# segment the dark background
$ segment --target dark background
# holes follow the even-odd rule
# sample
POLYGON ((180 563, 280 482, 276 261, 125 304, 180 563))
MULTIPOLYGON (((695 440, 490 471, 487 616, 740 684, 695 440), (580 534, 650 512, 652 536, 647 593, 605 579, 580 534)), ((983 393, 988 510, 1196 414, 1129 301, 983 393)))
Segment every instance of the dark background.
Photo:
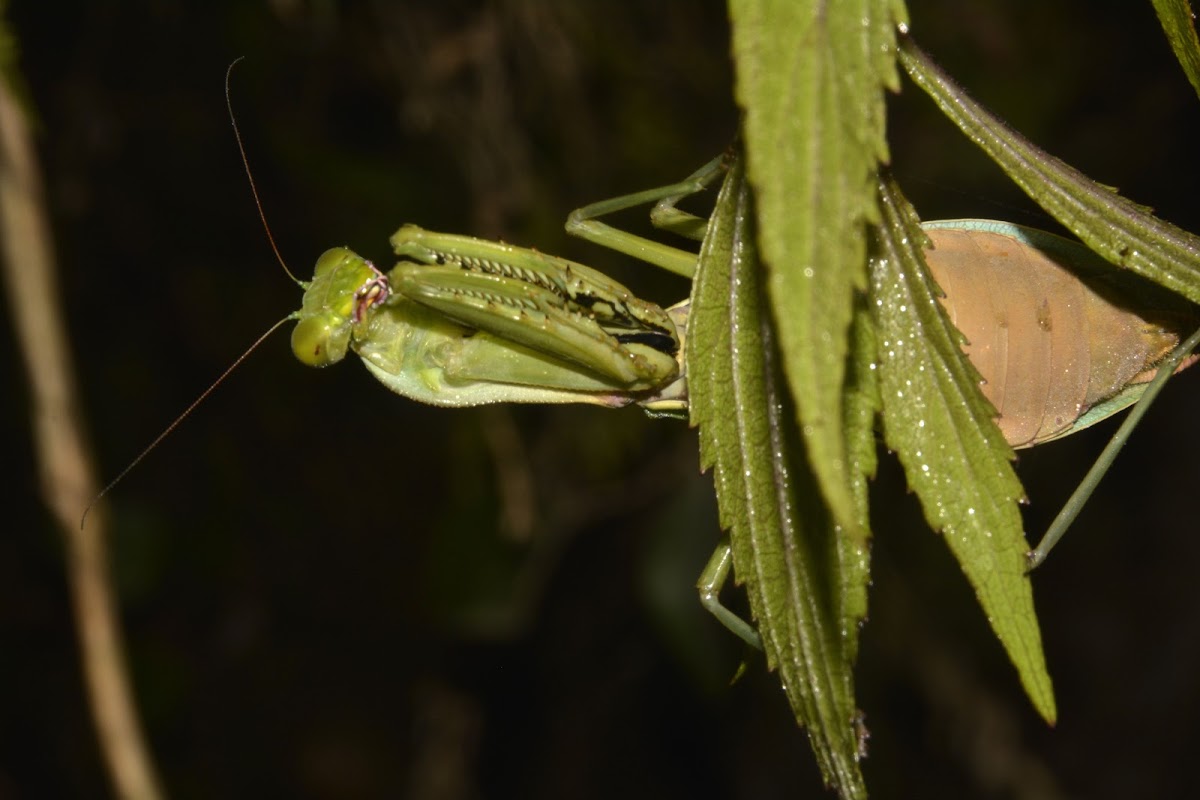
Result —
MULTIPOLYGON (((701 611, 691 587, 718 535, 709 478, 697 476, 696 437, 681 424, 589 408, 434 410, 394 397, 351 361, 320 372, 300 367, 278 333, 110 495, 115 572, 139 709, 172 797, 827 797, 777 684, 758 661, 730 688, 741 649, 701 611)), ((34 109, 71 335, 92 436, 104 477, 117 472, 262 330, 298 305, 300 294, 275 264, 253 206, 225 112, 222 77, 234 57, 233 103, 276 241, 301 278, 324 248, 345 244, 387 265, 387 236, 403 222, 509 240, 587 261, 665 305, 686 295, 686 284, 562 234, 566 212, 589 201, 677 180, 721 150, 735 131, 725 13, 720 2, 239 2, 26 3, 9 11, 34 109)), ((1195 531, 1198 374, 1172 384, 1072 532, 1033 581, 1061 716, 1053 731, 1035 717, 960 574, 886 459, 875 489, 875 580, 858 672, 860 703, 872 734, 866 772, 875 797, 1183 797, 1191 787, 1200 703, 1200 543, 1195 531)), ((1187 229, 1199 231, 1200 103, 1175 64, 1147 2, 911 2, 914 37, 979 99, 1044 147, 1187 229)), ((7 522, 0 540, 0 798, 109 797, 84 700, 58 536, 37 495, 23 374, 13 345, 3 347, 7 522)), ((984 216, 1052 227, 909 83, 891 105, 894 169, 924 218, 984 216)), ((1020 454, 1030 531, 1041 532, 1113 427, 1020 454)), ((641 210, 620 222, 645 228, 641 210)))

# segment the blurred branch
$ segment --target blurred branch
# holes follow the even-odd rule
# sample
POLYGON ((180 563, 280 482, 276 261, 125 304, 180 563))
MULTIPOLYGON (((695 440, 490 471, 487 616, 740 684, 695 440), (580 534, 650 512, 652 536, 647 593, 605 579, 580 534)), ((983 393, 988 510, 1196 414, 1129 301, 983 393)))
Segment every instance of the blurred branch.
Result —
POLYGON ((85 441, 62 317, 50 234, 43 203, 41 181, 24 112, 7 81, 0 81, 0 226, 5 274, 14 325, 29 377, 32 423, 43 495, 63 534, 87 686, 101 748, 118 798, 147 800, 161 796, 131 699, 108 574, 105 545, 106 521, 102 513, 94 513, 86 530, 79 525, 82 511, 97 489, 85 441))

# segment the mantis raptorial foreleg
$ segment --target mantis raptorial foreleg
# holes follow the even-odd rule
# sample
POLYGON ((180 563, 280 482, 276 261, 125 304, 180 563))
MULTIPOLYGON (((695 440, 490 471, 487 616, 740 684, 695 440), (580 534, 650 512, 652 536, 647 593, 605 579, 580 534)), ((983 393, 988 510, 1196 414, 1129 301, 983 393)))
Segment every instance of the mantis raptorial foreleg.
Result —
MULTIPOLYGON (((320 257, 293 335, 293 351, 302 362, 319 367, 334 363, 352 348, 381 382, 401 395, 428 404, 458 407, 494 402, 584 402, 613 406, 637 403, 656 414, 678 413, 684 407, 683 352, 687 302, 664 310, 633 295, 629 290, 590 267, 529 249, 457 235, 434 233, 406 224, 391 239, 394 251, 403 259, 386 275, 347 249, 337 248, 320 257)), ((590 205, 570 215, 568 231, 687 277, 694 274, 697 255, 616 229, 596 219, 601 215, 647 203, 659 203, 655 224, 695 237, 706 221, 673 208, 678 199, 702 190, 724 171, 724 159, 718 157, 683 182, 590 205)))

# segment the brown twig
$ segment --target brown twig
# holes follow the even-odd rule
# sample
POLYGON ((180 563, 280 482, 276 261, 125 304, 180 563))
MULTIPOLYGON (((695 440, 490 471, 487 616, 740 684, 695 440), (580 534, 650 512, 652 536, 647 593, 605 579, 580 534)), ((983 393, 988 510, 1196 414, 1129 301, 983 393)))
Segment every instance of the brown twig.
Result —
POLYGON ((33 430, 43 496, 65 537, 68 577, 72 591, 87 687, 100 745, 117 796, 126 800, 152 800, 162 796, 132 702, 123 655, 121 635, 108 578, 104 514, 94 513, 86 530, 80 526, 81 511, 96 492, 96 482, 83 431, 66 334, 61 314, 52 243, 44 207, 41 181, 24 112, 6 82, 0 81, 0 239, 12 316, 29 378, 33 430))

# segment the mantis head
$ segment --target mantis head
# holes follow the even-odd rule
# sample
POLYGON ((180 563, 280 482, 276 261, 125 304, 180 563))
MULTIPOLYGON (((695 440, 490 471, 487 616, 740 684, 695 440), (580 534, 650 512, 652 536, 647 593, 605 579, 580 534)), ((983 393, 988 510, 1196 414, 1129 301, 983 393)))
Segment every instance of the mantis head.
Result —
POLYGON ((356 326, 364 321, 368 313, 373 307, 386 301, 391 292, 387 277, 366 260, 346 248, 332 248, 318 258, 313 280, 306 287, 301 310, 297 312, 298 322, 291 336, 292 349, 298 360, 309 366, 323 367, 344 359, 356 326))

